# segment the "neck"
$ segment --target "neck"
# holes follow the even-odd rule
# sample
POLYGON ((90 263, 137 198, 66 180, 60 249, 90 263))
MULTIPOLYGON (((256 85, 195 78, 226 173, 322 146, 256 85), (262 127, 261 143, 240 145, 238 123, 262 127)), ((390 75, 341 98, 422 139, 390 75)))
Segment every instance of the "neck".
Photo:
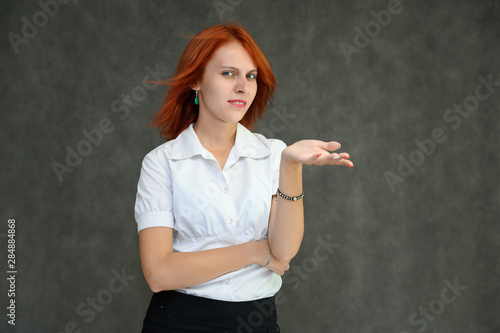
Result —
POLYGON ((232 123, 210 122, 205 121, 199 117, 194 126, 194 130, 203 146, 210 151, 217 150, 222 150, 231 149, 234 144, 236 133, 238 123, 232 123))

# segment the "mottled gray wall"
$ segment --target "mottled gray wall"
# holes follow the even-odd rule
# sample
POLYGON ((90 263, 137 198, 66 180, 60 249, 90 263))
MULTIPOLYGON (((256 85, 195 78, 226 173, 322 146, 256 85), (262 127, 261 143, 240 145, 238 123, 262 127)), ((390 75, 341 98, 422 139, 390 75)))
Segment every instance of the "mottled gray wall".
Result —
POLYGON ((163 100, 164 87, 141 88, 143 79, 170 77, 189 36, 218 22, 236 20, 246 26, 272 63, 278 82, 274 106, 255 130, 291 143, 302 138, 335 139, 351 154, 355 168, 330 168, 308 167, 304 169, 306 228, 302 247, 286 276, 278 300, 279 322, 283 332, 468 332, 500 332, 499 250, 500 246, 499 208, 500 16, 500 1, 405 0, 363 1, 242 1, 238 0, 196 1, 61 1, 56 9, 53 0, 32 1, 3 1, 0 7, 3 42, 1 53, 1 178, 2 216, 0 235, 2 277, 7 275, 8 219, 16 219, 16 327, 7 324, 8 282, 1 278, 1 332, 139 332, 151 294, 141 272, 133 207, 142 157, 163 141, 148 124, 163 100), (66 160, 71 149, 88 156, 66 160))

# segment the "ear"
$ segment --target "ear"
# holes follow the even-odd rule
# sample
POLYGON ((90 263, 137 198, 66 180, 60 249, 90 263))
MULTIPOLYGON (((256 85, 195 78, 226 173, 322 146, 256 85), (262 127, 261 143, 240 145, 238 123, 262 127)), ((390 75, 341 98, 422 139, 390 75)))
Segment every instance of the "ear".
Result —
POLYGON ((191 86, 190 88, 194 90, 200 90, 201 86, 199 83, 195 83, 197 84, 191 86))

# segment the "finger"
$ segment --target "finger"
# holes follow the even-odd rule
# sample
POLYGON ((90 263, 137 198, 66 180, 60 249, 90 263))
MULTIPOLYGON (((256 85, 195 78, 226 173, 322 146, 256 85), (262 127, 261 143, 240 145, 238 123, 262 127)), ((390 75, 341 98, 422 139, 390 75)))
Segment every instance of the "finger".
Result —
POLYGON ((350 157, 348 153, 341 153, 340 156, 342 160, 343 163, 342 164, 347 166, 350 167, 354 167, 354 163, 353 165, 352 161, 348 160, 350 157))
POLYGON ((345 166, 351 167, 355 167, 354 166, 353 162, 347 159, 348 158, 342 158, 344 159, 340 159, 338 163, 335 164, 345 166))
POLYGON ((335 153, 327 153, 323 154, 313 162, 313 164, 323 166, 321 165, 331 164, 329 165, 337 164, 337 163, 341 158, 341 156, 339 154, 335 153))
POLYGON ((318 141, 318 147, 322 149, 330 151, 334 151, 340 148, 341 146, 341 144, 335 141, 326 142, 322 141, 318 141))
POLYGON ((352 167, 354 166, 352 162, 353 161, 348 160, 350 157, 348 153, 339 153, 341 154, 334 153, 330 154, 330 155, 333 162, 328 164, 337 165, 342 165, 352 167))
POLYGON ((350 158, 350 156, 346 153, 330 153, 328 157, 332 160, 333 160, 336 165, 337 163, 335 162, 339 162, 343 160, 344 159, 350 158))
POLYGON ((324 165, 329 163, 332 162, 332 157, 330 153, 327 152, 323 153, 319 153, 315 154, 313 159, 310 159, 310 160, 308 164, 321 165, 319 166, 324 165))
POLYGON ((332 141, 327 143, 327 147, 326 150, 330 151, 334 151, 339 149, 341 148, 341 144, 340 143, 335 141, 332 141))
POLYGON ((305 162, 305 164, 310 164, 317 163, 320 158, 325 155, 329 155, 328 154, 324 154, 321 152, 317 152, 315 153, 309 157, 308 161, 305 162))
POLYGON ((347 153, 343 152, 344 153, 338 153, 339 157, 342 159, 349 159, 350 157, 351 156, 347 153))

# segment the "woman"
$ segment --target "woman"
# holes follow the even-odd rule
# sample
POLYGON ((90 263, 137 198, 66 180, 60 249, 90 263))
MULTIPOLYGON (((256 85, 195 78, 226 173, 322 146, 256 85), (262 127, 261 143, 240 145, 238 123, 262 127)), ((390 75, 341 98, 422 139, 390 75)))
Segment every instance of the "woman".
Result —
POLYGON ((154 293, 144 321, 143 332, 279 332, 274 296, 281 286, 281 277, 298 251, 303 237, 302 164, 353 166, 347 153, 329 153, 340 148, 340 143, 304 140, 287 147, 282 141, 249 132, 257 119, 261 118, 275 88, 275 79, 267 60, 246 30, 238 24, 212 26, 202 31, 190 41, 180 58, 175 75, 167 84, 171 86, 162 109, 156 115, 152 124, 160 128, 161 134, 170 140, 148 153, 143 161, 135 207, 135 214, 138 225, 142 269, 147 282, 154 293))

